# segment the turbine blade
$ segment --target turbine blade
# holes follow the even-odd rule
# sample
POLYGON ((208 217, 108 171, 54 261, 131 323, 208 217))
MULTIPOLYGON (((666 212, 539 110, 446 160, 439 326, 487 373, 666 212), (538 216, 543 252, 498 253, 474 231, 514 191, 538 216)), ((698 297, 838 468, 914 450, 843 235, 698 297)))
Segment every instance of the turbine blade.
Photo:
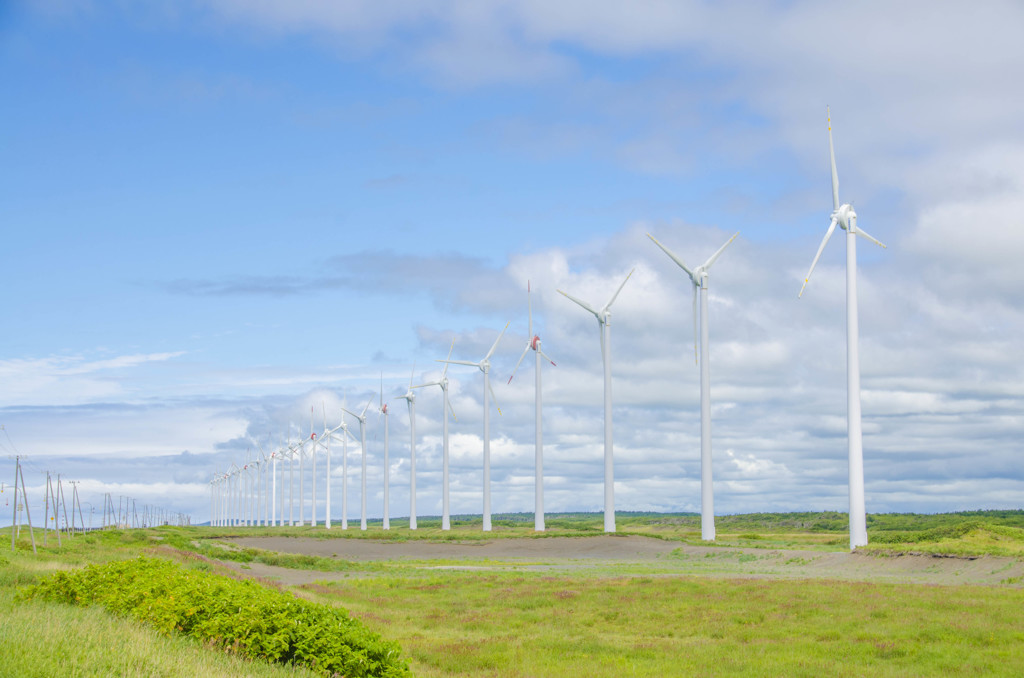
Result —
POLYGON ((487 385, 493 401, 500 417, 501 415, 501 409, 497 402, 497 399, 494 392, 493 387, 490 382, 489 379, 487 385))
POLYGON ((738 231, 714 254, 707 260, 703 266, 704 270, 707 271, 717 260, 723 252, 738 236, 738 231))
POLYGON ((359 418, 362 419, 369 407, 372 403, 373 398, 371 396, 363 410, 362 413, 359 418))
POLYGON ((410 388, 412 388, 413 381, 415 372, 415 362, 414 362, 410 376, 410 388))
POLYGON ((532 341, 533 334, 532 323, 532 299, 530 282, 528 279, 528 330, 529 340, 532 341))
POLYGON ((528 342, 510 377, 507 383, 510 384, 514 376, 523 360, 531 347, 532 339, 528 342))
POLYGON ((882 247, 882 248, 886 248, 886 245, 885 245, 870 235, 865 232, 858 226, 855 230, 855 234, 860 236, 882 247))
POLYGON ((800 292, 798 298, 802 296, 802 294, 817 263, 829 239, 834 231, 837 224, 837 219, 833 218, 812 263, 800 292))
POLYGON ((539 354, 550 362, 553 366, 557 366, 555 362, 541 350, 538 350, 539 354))
POLYGON ((617 297, 630 277, 635 271, 634 267, 622 282, 619 287, 611 298, 602 310, 605 312, 607 312, 615 301, 617 297))
POLYGON ((440 386, 441 382, 439 381, 435 381, 413 386, 410 386, 410 389, 415 389, 427 387, 432 386, 440 386))
POLYGON ((454 410, 450 402, 450 401, 451 400, 446 397, 445 399, 447 404, 453 420, 457 421, 457 417, 454 412, 454 410))
POLYGON ((698 287, 695 282, 693 286, 693 300, 692 304, 693 316, 694 338, 695 365, 699 364, 698 357, 698 332, 697 309, 697 303, 698 287))
MULTIPOLYGON (((452 352, 454 347, 455 339, 453 338, 450 348, 449 353, 445 361, 442 361, 447 363, 450 358, 452 352)), ((448 365, 446 364, 444 369, 442 373, 442 381, 446 376, 448 365)))
POLYGON ((494 353, 503 336, 507 330, 511 322, 507 322, 505 327, 499 335, 489 351, 486 355, 484 359, 485 361, 490 359, 494 353))
POLYGON ((594 309, 589 305, 581 300, 561 290, 556 290, 560 293, 567 298, 574 302, 600 319, 600 314, 594 309))
POLYGON ((693 271, 685 265, 682 260, 661 243, 648 232, 648 237, 680 267, 690 276, 691 280, 695 280, 695 275, 693 271))
POLYGON ((454 364, 470 366, 479 367, 480 363, 468 361, 460 360, 445 360, 435 359, 436 362, 440 362, 448 364, 454 364))
POLYGON ((838 187, 838 180, 833 143, 831 126, 830 111, 828 107, 827 108, 830 160, 831 164, 832 191, 833 201, 833 209, 838 210, 840 206, 838 187))

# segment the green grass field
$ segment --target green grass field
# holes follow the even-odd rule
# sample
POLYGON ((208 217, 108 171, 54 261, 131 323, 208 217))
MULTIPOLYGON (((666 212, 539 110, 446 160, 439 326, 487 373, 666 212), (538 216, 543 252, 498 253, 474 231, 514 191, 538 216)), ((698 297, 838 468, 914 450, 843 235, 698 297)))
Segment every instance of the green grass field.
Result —
MULTIPOLYGON (((602 534, 599 515, 575 514, 548 518, 549 532, 537 536, 523 516, 496 516, 494 534, 482 535, 478 518, 458 518, 450 533, 430 524, 413 534, 393 520, 391 532, 307 528, 163 528, 76 536, 57 549, 52 535, 34 557, 24 529, 16 553, 0 552, 0 675, 150 676, 306 675, 284 668, 245 662, 220 651, 156 632, 97 609, 14 601, 14 592, 54 570, 131 557, 141 552, 172 555, 184 551, 237 561, 332 573, 345 578, 297 586, 297 595, 344 608, 386 638, 400 644, 416 676, 458 676, 881 675, 1024 675, 1024 592, 1014 580, 998 586, 944 586, 682 574, 667 568, 629 562, 583 570, 525 571, 520 563, 488 563, 484 571, 438 570, 446 561, 353 563, 343 560, 224 547, 219 540, 233 535, 289 535, 321 538, 458 541, 519 537, 586 536, 602 534)), ((1024 558, 1024 511, 936 515, 869 515, 870 551, 998 555, 1008 562, 1024 558)), ((719 517, 717 524, 722 555, 738 552, 730 547, 846 551, 845 514, 799 513, 719 517)), ((698 515, 619 514, 619 531, 687 544, 700 542, 698 515)), ((10 530, 0 530, 0 546, 10 544, 10 530)), ((701 566, 712 570, 720 559, 708 558, 701 566)))

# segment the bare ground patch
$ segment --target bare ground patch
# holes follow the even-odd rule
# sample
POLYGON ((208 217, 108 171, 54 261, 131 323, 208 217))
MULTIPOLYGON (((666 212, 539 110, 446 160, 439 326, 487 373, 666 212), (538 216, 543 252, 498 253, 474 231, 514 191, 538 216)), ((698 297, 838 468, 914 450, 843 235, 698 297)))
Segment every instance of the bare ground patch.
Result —
MULTIPOLYGON (((363 539, 322 539, 278 537, 247 537, 230 540, 238 546, 340 559, 352 562, 407 561, 422 567, 444 567, 466 569, 506 569, 510 567, 563 572, 638 568, 646 575, 693 575, 764 578, 805 578, 949 585, 954 584, 992 585, 1007 584, 1019 587, 1024 576, 1024 561, 1015 558, 988 556, 966 558, 907 553, 883 555, 873 552, 830 552, 782 549, 750 549, 697 546, 647 537, 602 535, 590 537, 508 538, 460 543, 374 541, 363 539), (463 566, 450 563, 458 560, 474 561, 463 566), (432 560, 447 562, 429 565, 432 560)), ((359 576, 355 573, 298 570, 253 563, 246 566, 251 575, 274 578, 289 586, 359 576)))

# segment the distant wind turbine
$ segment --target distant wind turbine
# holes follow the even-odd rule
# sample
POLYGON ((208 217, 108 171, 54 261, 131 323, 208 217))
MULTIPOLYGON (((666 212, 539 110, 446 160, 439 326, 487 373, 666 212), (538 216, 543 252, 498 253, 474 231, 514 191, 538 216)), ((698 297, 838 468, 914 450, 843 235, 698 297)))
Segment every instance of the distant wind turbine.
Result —
MULTIPOLYGON (((450 404, 448 394, 449 383, 447 377, 448 364, 445 364, 440 380, 409 387, 413 389, 439 385, 443 394, 443 410, 442 414, 443 426, 443 460, 442 525, 442 530, 450 530, 449 491, 449 448, 448 413, 451 412, 452 417, 456 418, 450 404)), ((450 358, 454 345, 453 339, 446 362, 450 358)))
POLYGON ((325 482, 326 486, 325 505, 325 529, 331 529, 331 501, 332 497, 331 476, 331 459, 330 442, 338 430, 344 428, 344 422, 332 429, 327 429, 326 418, 326 410, 325 403, 322 403, 323 415, 323 431, 318 439, 313 438, 314 455, 317 447, 324 448, 326 455, 326 463, 325 482))
POLYGON ((415 394, 412 389, 415 370, 415 364, 410 377, 409 388, 405 394, 398 398, 406 400, 408 405, 410 422, 410 518, 409 526, 411 530, 417 529, 416 492, 416 459, 415 455, 416 449, 415 418, 415 394))
POLYGON ((372 402, 372 395, 361 413, 357 414, 345 408, 342 408, 344 412, 356 417, 360 424, 361 456, 361 464, 362 468, 361 475, 361 530, 367 530, 366 471, 366 412, 372 402))
MULTIPOLYGON (((508 322, 490 349, 481 361, 477 362, 454 360, 437 361, 452 364, 456 364, 476 367, 484 374, 483 406, 483 531, 491 531, 490 470, 490 441, 489 414, 490 404, 488 396, 493 397, 497 408, 497 400, 491 387, 489 378, 490 360, 509 325, 508 322)), ((497 412, 501 415, 500 406, 497 412)))
POLYGON ((613 451, 611 371, 610 352, 610 308, 635 269, 633 268, 607 303, 598 311, 585 302, 558 289, 558 292, 594 315, 599 324, 601 348, 604 370, 604 453, 605 488, 604 497, 604 528, 606 532, 615 532, 613 451))
POLYGON ((545 520, 543 502, 543 455, 542 430, 541 357, 545 358, 555 367, 554 361, 541 351, 541 339, 533 333, 532 318, 532 305, 530 285, 528 280, 528 342, 508 381, 510 385, 518 368, 531 348, 535 353, 536 360, 535 371, 535 430, 536 434, 535 453, 535 531, 545 531, 545 520))
POLYGON ((389 460, 388 419, 388 414, 387 405, 383 400, 383 375, 381 375, 381 385, 379 411, 384 419, 384 453, 383 455, 384 475, 382 529, 386 530, 390 530, 389 513, 389 477, 390 473, 389 460))
POLYGON ((737 232, 703 264, 691 270, 685 265, 681 259, 648 233, 648 237, 678 265, 689 277, 693 286, 694 337, 695 359, 697 351, 697 334, 698 318, 697 309, 698 289, 700 300, 700 345, 701 441, 701 476, 702 540, 715 541, 713 497, 710 400, 709 334, 708 311, 708 286, 709 270, 728 246, 734 241, 738 234, 737 232))
MULTIPOLYGON (((337 438, 339 434, 336 432, 341 431, 340 435, 343 447, 343 452, 342 477, 343 481, 342 496, 342 529, 347 530, 348 525, 347 502, 347 483, 348 451, 347 447, 349 438, 355 439, 349 430, 345 421, 343 414, 339 425, 334 428, 327 431, 323 437, 326 438, 326 445, 328 453, 328 473, 329 475, 330 453, 330 441, 337 438)), ((329 504, 330 496, 328 492, 328 518, 330 514, 329 504)), ((327 526, 330 527, 329 521, 327 526)))
POLYGON ((848 446, 850 549, 868 544, 864 487, 860 390, 858 310, 856 264, 856 236, 860 236, 884 248, 884 244, 869 235, 857 226, 857 215, 849 203, 840 204, 830 116, 827 108, 832 185, 833 209, 829 227, 813 260, 798 297, 801 296, 820 257, 837 224, 847 232, 846 278, 847 282, 847 364, 848 392, 848 446))
POLYGON ((311 500, 312 506, 311 527, 317 527, 317 519, 316 515, 317 509, 317 480, 316 471, 317 441, 317 436, 314 430, 314 406, 310 407, 310 435, 308 440, 310 445, 312 466, 311 472, 312 476, 312 495, 311 500))

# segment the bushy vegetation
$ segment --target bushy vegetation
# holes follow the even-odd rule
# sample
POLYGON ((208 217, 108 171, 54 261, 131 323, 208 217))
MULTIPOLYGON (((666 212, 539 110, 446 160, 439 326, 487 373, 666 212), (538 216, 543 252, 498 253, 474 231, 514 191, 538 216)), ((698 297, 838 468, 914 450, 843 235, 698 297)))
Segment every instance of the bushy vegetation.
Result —
POLYGON ((88 566, 73 572, 57 572, 25 591, 22 597, 85 605, 99 605, 114 613, 143 621, 165 633, 175 632, 225 647, 248 657, 309 667, 326 676, 409 676, 397 645, 384 640, 340 609, 312 603, 250 581, 239 581, 215 574, 189 569, 167 560, 141 556, 135 559, 88 566))

